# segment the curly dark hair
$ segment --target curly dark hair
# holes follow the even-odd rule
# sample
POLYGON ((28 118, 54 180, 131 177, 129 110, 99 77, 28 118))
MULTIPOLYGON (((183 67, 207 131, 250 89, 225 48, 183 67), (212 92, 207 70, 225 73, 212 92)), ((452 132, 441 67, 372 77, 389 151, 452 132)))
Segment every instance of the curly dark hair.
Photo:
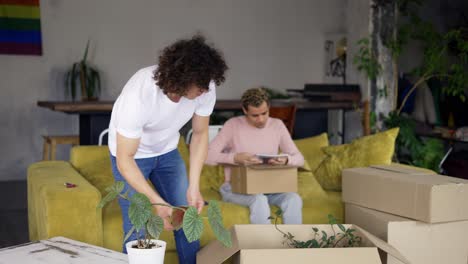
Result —
POLYGON ((225 81, 225 73, 228 68, 221 52, 206 43, 205 38, 198 34, 189 39, 179 40, 167 47, 163 49, 159 57, 158 67, 154 74, 153 78, 158 86, 162 89, 165 94, 169 93, 175 93, 179 95, 185 95, 191 85, 195 85, 203 89, 208 90, 210 81, 214 81, 217 86, 225 81))
POLYGON ((269 100, 269 96, 267 92, 264 88, 260 87, 258 88, 253 88, 249 89, 242 94, 241 101, 242 107, 246 110, 248 110, 248 106, 258 107, 264 102, 265 102, 269 105, 270 104, 269 100))

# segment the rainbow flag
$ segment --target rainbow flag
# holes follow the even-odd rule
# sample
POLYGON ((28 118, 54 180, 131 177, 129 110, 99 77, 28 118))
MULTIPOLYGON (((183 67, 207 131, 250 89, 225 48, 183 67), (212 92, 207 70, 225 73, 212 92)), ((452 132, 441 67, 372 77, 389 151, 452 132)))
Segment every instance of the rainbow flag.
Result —
POLYGON ((33 55, 42 55, 42 44, 40 20, 40 15, 39 0, 0 0, 0 54, 10 54, 33 55))

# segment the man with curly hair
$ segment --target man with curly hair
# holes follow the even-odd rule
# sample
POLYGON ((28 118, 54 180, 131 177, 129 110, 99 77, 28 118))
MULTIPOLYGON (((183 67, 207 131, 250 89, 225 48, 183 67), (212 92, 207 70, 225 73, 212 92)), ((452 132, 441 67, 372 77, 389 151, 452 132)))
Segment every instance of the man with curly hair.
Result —
MULTIPOLYGON (((157 65, 144 68, 135 73, 126 84, 113 106, 109 130, 109 144, 114 180, 125 182, 125 188, 131 195, 138 192, 146 195, 153 204, 170 204, 174 206, 195 206, 200 214, 205 203, 199 189, 200 172, 207 154, 209 117, 213 110, 216 98, 216 86, 225 81, 226 64, 221 53, 207 43, 202 36, 197 35, 189 39, 180 40, 163 49, 159 57, 157 65), (193 137, 190 146, 190 169, 188 178, 184 163, 177 149, 179 138, 179 130, 192 118, 193 137), (151 187, 147 181, 151 181, 156 190, 151 187)), ((174 231, 175 240, 180 263, 195 263, 200 241, 189 243, 182 229, 174 231)), ((156 212, 164 221, 164 229, 173 230, 170 219, 173 210, 169 207, 155 205, 156 212)), ((120 198, 119 202, 123 218, 123 225, 125 234, 132 228, 128 216, 129 202, 120 198)), ((127 241, 136 239, 134 233, 127 241)))
MULTIPOLYGON (((250 165, 263 163, 260 159, 255 156, 256 153, 269 154, 278 154, 279 150, 289 157, 272 158, 267 161, 272 165, 289 165, 299 167, 304 165, 304 158, 294 143, 284 123, 279 119, 269 117, 269 98, 267 92, 260 88, 246 90, 241 99, 244 116, 233 117, 226 122, 221 130, 209 145, 208 155, 206 163, 212 165, 224 164, 239 165, 250 165)), ((220 187, 220 192, 224 201, 238 204, 250 208, 250 223, 255 224, 266 224, 271 223, 269 219, 270 213, 270 204, 276 205, 283 210, 283 224, 302 224, 302 198, 296 193, 291 192, 283 193, 257 194, 252 195, 233 193, 230 184, 230 169, 225 167, 225 183, 220 187)))

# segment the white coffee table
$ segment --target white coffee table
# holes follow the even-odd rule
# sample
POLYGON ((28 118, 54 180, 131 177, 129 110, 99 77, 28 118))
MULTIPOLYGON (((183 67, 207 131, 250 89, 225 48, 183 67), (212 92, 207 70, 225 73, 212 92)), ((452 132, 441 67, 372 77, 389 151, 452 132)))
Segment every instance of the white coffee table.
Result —
POLYGON ((128 258, 125 254, 111 250, 80 242, 63 237, 56 237, 48 239, 0 249, 0 264, 23 263, 40 264, 44 263, 53 264, 71 263, 73 264, 84 263, 95 264, 93 263, 105 264, 128 263, 128 258))

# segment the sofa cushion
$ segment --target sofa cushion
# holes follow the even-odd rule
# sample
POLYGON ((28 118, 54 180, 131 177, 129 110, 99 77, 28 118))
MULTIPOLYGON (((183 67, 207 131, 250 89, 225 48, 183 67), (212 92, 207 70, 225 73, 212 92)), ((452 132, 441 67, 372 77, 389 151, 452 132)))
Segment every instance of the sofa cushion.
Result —
POLYGON ((220 187, 224 182, 225 181, 224 176, 224 167, 220 165, 216 166, 214 166, 204 165, 201 173, 200 186, 201 191, 204 192, 208 190, 211 190, 218 191, 220 187))
POLYGON ((323 197, 327 195, 319 183, 316 179, 312 171, 307 171, 299 170, 298 173, 298 192, 302 199, 315 199, 319 197, 323 197))
POLYGON ((344 223, 344 206, 341 199, 341 192, 327 192, 326 196, 321 198, 304 200, 303 203, 303 224, 329 224, 328 215, 333 215, 340 223, 344 223))
POLYGON ((383 132, 368 136, 363 137, 355 140, 349 144, 325 147, 322 150, 326 157, 317 168, 314 173, 318 181, 325 190, 332 191, 341 191, 341 171, 346 168, 360 167, 364 167, 372 165, 389 164, 391 163, 395 145, 395 141, 399 131, 399 128, 394 128, 383 132))
POLYGON ((322 134, 312 137, 296 140, 294 141, 297 147, 304 157, 307 162, 304 167, 307 169, 314 171, 319 165, 326 156, 321 149, 323 147, 329 146, 328 137, 326 133, 322 133, 322 134), (309 167, 311 168, 307 168, 307 164, 309 167))

